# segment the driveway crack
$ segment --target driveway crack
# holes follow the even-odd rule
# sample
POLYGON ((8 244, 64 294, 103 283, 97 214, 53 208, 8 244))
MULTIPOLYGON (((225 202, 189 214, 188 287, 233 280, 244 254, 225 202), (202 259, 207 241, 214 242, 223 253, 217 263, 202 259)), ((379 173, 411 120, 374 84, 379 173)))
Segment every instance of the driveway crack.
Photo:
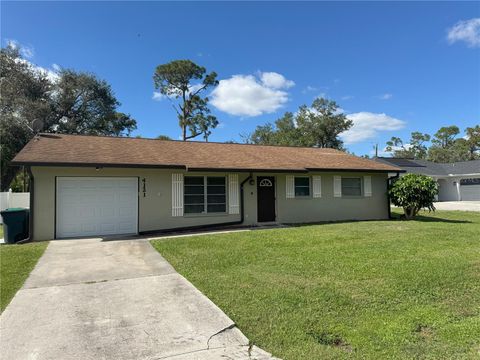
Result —
POLYGON ((235 322, 234 324, 233 322, 232 324, 220 330, 209 337, 207 341, 207 350, 210 349, 210 345, 209 344, 212 338, 219 335, 224 332, 234 329, 236 326, 235 322))

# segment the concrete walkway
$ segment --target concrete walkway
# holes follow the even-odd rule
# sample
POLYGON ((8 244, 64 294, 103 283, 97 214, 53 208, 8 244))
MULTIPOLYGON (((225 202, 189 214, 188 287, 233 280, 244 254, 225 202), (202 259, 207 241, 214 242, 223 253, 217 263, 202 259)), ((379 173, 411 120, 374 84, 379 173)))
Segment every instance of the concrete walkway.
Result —
POLYGON ((225 314, 189 282, 175 271, 152 247, 149 242, 141 240, 105 241, 90 239, 78 240, 52 241, 21 290, 16 295, 0 317, 1 359, 174 359, 178 360, 197 359, 273 359, 271 355, 256 347, 249 348, 248 340, 225 314))
POLYGON ((480 201, 451 201, 447 202, 437 202, 434 204, 436 209, 441 210, 450 210, 471 211, 476 211, 480 212, 480 201))

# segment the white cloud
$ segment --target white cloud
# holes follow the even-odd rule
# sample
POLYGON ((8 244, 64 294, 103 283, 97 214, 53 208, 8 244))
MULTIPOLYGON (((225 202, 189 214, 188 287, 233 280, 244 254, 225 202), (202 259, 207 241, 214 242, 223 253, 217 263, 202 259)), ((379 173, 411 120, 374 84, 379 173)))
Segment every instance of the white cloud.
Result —
POLYGON ((164 95, 158 91, 154 91, 152 97, 152 99, 156 101, 160 101, 168 97, 164 95))
POLYGON ((393 146, 391 147, 391 151, 387 151, 387 150, 386 146, 383 150, 383 152, 390 153, 395 152, 393 151, 407 150, 411 148, 412 146, 411 144, 407 143, 408 144, 404 144, 402 148, 402 146, 393 146))
POLYGON ((341 100, 349 100, 354 98, 355 97, 351 95, 347 95, 342 97, 341 96, 341 100))
POLYGON ((288 100, 288 93, 280 89, 285 89, 293 86, 293 82, 284 78, 282 75, 274 73, 260 73, 258 78, 252 75, 235 75, 228 79, 220 80, 219 85, 213 90, 211 103, 220 110, 232 115, 254 117, 266 113, 273 113, 284 105, 288 100), (271 74, 277 74, 272 76, 271 74))
POLYGON ((32 68, 33 70, 43 74, 51 81, 54 82, 58 80, 59 78, 58 72, 62 69, 58 64, 52 64, 52 68, 45 68, 35 64, 29 60, 34 56, 34 51, 33 47, 24 45, 15 40, 11 39, 7 39, 7 45, 15 49, 18 49, 22 58, 18 58, 14 61, 25 64, 32 68))
POLYGON ((7 45, 7 47, 10 47, 14 49, 18 49, 19 45, 18 41, 11 39, 6 39, 7 45))
MULTIPOLYGON (((378 152, 378 156, 381 157, 391 157, 394 152, 397 151, 405 150, 409 150, 412 146, 411 144, 407 143, 408 144, 404 144, 403 147, 399 146, 393 146, 391 147, 391 151, 387 151, 387 147, 384 147, 383 150, 379 150, 378 152)), ((370 154, 375 155, 373 150, 370 154)))
POLYGON ((393 96, 393 94, 389 93, 384 93, 386 94, 382 94, 375 97, 382 100, 388 100, 392 98, 393 96))
POLYGON ((187 93, 194 92, 195 92, 202 88, 204 85, 201 83, 197 83, 199 84, 194 84, 189 87, 189 92, 187 93))
POLYGON ((33 48, 29 47, 22 47, 20 51, 21 54, 26 58, 32 58, 34 56, 34 52, 33 48))
POLYGON ((21 44, 17 41, 13 39, 8 39, 7 42, 7 46, 9 46, 15 49, 18 49, 23 58, 29 59, 34 57, 34 49, 32 46, 28 45, 21 44))
POLYGON ((59 75, 57 70, 53 69, 49 69, 45 68, 35 65, 32 64, 36 69, 44 74, 50 81, 54 82, 58 80, 59 79, 59 75))
POLYGON ((295 84, 292 80, 288 80, 282 75, 278 73, 274 72, 262 72, 264 73, 260 73, 260 77, 261 81, 266 87, 274 89, 286 89, 294 86, 295 84))
MULTIPOLYGON (((378 157, 391 157, 393 153, 385 151, 385 148, 382 152, 382 150, 378 150, 378 157)), ((369 152, 369 153, 371 156, 375 156, 376 154, 375 150, 374 149, 369 152)))
POLYGON ((373 139, 382 131, 392 131, 401 129, 406 125, 405 121, 389 116, 383 113, 359 112, 357 113, 347 114, 347 118, 353 121, 353 126, 347 131, 341 134, 341 137, 346 144, 352 144, 367 140, 373 139))
POLYGON ((447 30, 447 39, 450 44, 461 41, 465 42, 469 47, 480 47, 480 18, 472 18, 474 19, 459 21, 452 27, 447 30))
POLYGON ((315 92, 319 90, 317 87, 312 86, 308 85, 307 87, 302 90, 302 93, 312 92, 316 91, 315 92))
POLYGON ((45 75, 50 81, 54 82, 58 80, 59 79, 58 70, 54 68, 52 69, 45 68, 37 65, 25 59, 16 58, 18 59, 14 60, 19 63, 22 63, 27 65, 33 70, 39 73, 41 73, 45 75))

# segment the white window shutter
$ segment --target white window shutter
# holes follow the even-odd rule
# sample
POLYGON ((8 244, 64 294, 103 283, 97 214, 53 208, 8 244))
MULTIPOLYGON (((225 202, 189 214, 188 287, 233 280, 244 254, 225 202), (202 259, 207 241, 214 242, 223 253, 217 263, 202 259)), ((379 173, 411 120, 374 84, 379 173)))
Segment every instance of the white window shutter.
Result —
POLYGON ((372 191, 371 176, 364 176, 364 195, 365 197, 369 197, 372 196, 372 191))
POLYGON ((342 196, 341 183, 341 176, 334 176, 334 197, 340 197, 342 196))
POLYGON ((183 216, 184 211, 183 207, 184 197, 184 183, 183 174, 177 174, 173 173, 172 176, 172 216, 175 217, 183 216))
POLYGON ((294 176, 290 175, 287 175, 286 178, 286 198, 295 198, 295 197, 294 176))
POLYGON ((239 197, 239 191, 238 174, 229 174, 228 177, 229 181, 228 186, 229 186, 228 190, 229 208, 229 214, 239 214, 240 212, 239 197))
POLYGON ((313 197, 315 198, 319 198, 322 196, 321 187, 321 176, 313 176, 313 197))

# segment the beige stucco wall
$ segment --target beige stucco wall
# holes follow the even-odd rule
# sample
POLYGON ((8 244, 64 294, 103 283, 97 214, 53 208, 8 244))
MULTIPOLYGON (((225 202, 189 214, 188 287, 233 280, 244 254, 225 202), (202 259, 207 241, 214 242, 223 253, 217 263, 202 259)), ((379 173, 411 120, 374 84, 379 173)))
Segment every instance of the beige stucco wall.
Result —
MULTIPOLYGON (((140 180, 139 205, 139 228, 140 232, 228 222, 240 220, 240 215, 219 214, 213 215, 186 215, 182 217, 173 217, 171 208, 172 196, 171 176, 172 172, 180 173, 184 171, 157 169, 129 169, 104 168, 97 170, 93 168, 45 167, 31 167, 35 180, 34 209, 34 240, 46 240, 53 239, 55 235, 55 178, 63 176, 91 176, 96 177, 107 176, 137 177, 146 179, 146 190, 145 197, 142 191, 142 184, 140 180)), ((386 184, 387 174, 321 173, 315 175, 322 175, 322 198, 304 198, 286 199, 286 174, 253 173, 254 179, 260 175, 276 176, 276 204, 277 222, 285 223, 331 221, 336 220, 351 220, 384 219, 388 217, 386 191, 386 184), (372 197, 346 198, 333 198, 333 175, 352 176, 372 175, 372 197)), ((256 224, 257 212, 256 181, 253 186, 247 182, 244 187, 245 211, 245 224, 250 225, 256 224)), ((191 173, 197 175, 228 175, 225 173, 191 173)), ((239 173, 239 183, 247 178, 249 174, 239 173)))
MULTIPOLYGON (((321 176, 322 182, 322 197, 313 199, 312 190, 310 197, 294 198, 286 198, 286 179, 287 173, 281 174, 255 173, 254 178, 258 176, 274 176, 276 189, 276 207, 277 223, 302 223, 328 221, 386 219, 388 218, 387 194, 387 174, 369 173, 323 173, 298 174, 298 176, 321 176), (372 197, 343 197, 339 198, 333 196, 333 180, 334 176, 356 177, 371 176, 372 182, 372 197)), ((245 184, 245 223, 250 225, 256 223, 257 211, 256 185, 252 186, 245 184)))
POLYGON ((278 220, 283 223, 292 222, 313 222, 324 221, 384 219, 388 218, 387 193, 387 175, 383 174, 333 173, 311 174, 313 175, 321 175, 322 181, 322 194, 321 198, 313 198, 312 196, 304 198, 287 199, 285 195, 285 176, 278 178, 278 188, 279 193, 278 200, 278 220), (355 197, 333 197, 333 179, 335 175, 349 177, 362 177, 367 175, 371 176, 372 186, 372 196, 368 197, 361 196, 355 197))
MULTIPOLYGON (((44 167, 33 167, 32 172, 35 180, 34 203, 34 239, 39 240, 53 239, 55 231, 55 177, 70 176, 91 176, 95 177, 108 176, 137 177, 146 179, 146 192, 144 197, 142 190, 139 195, 139 232, 163 229, 167 229, 241 220, 239 215, 187 215, 183 217, 173 217, 171 207, 172 190, 171 181, 172 170, 148 169, 127 169, 105 168, 97 170, 90 168, 44 167)), ((240 182, 249 175, 244 174, 239 177, 240 182)), ((143 185, 140 180, 140 191, 143 185)), ((181 174, 181 171, 174 171, 181 174)))

